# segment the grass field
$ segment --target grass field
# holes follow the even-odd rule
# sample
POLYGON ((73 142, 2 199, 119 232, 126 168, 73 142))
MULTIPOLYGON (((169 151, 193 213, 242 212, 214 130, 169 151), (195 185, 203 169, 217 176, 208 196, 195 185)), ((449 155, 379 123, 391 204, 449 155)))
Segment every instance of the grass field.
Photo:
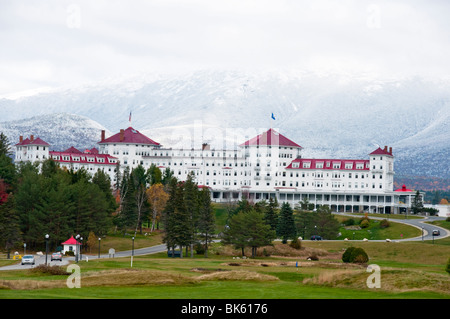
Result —
MULTIPOLYGON (((81 271, 81 289, 66 287, 68 275, 50 275, 45 273, 27 270, 0 271, 0 299, 450 299, 450 275, 444 270, 450 255, 450 238, 421 242, 400 242, 302 241, 302 249, 296 250, 285 244, 276 241, 273 246, 259 248, 257 258, 243 260, 239 250, 217 243, 210 248, 209 259, 196 254, 194 258, 168 258, 165 253, 134 257, 132 269, 130 258, 92 259, 78 263, 81 271), (343 263, 341 259, 343 251, 352 245, 363 248, 371 259, 364 265, 343 263), (366 282, 370 274, 366 270, 367 264, 377 264, 380 268, 381 288, 368 288, 366 282), (307 260, 313 255, 319 260, 307 260)), ((402 224, 392 223, 388 230, 394 233, 388 234, 376 229, 379 224, 375 222, 367 229, 359 231, 358 237, 371 239, 368 235, 395 238, 401 234, 408 236, 416 236, 415 229, 404 229, 402 224)), ((117 251, 131 249, 131 235, 113 234, 102 239, 101 250, 104 254, 113 246, 117 251)), ((136 236, 135 249, 161 243, 161 233, 156 233, 136 236)), ((226 209, 221 207, 215 211, 218 218, 218 230, 225 224, 226 209)), ((441 222, 440 226, 450 228, 449 222, 441 222)), ((0 267, 12 261, 0 260, 0 267)), ((97 251, 94 247, 91 254, 96 255, 97 251)))
POLYGON ((277 242, 273 250, 279 254, 251 259, 236 259, 236 251, 218 244, 212 251, 221 255, 213 254, 209 259, 198 256, 194 258, 167 258, 164 253, 146 256, 134 257, 133 268, 130 268, 130 258, 99 260, 79 263, 82 275, 81 280, 81 289, 69 289, 66 285, 67 276, 53 276, 24 270, 16 271, 4 271, 0 273, 0 298, 28 299, 65 298, 139 299, 143 298, 172 299, 224 299, 256 299, 357 298, 369 299, 376 298, 450 298, 450 276, 445 271, 445 265, 450 254, 450 246, 416 242, 388 243, 360 242, 356 245, 365 249, 370 258, 369 264, 378 264, 381 268, 381 289, 367 288, 366 281, 369 275, 366 271, 366 265, 346 264, 341 262, 340 257, 344 249, 351 244, 344 242, 303 242, 303 250, 297 251, 277 242), (319 261, 308 261, 307 256, 316 253, 319 257, 319 261))

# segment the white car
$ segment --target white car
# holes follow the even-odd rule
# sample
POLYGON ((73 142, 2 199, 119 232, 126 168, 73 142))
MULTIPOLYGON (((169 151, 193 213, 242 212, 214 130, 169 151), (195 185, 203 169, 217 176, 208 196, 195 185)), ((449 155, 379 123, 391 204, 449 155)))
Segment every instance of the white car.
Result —
POLYGON ((33 255, 26 255, 22 257, 21 265, 28 264, 29 264, 35 265, 35 259, 33 255))

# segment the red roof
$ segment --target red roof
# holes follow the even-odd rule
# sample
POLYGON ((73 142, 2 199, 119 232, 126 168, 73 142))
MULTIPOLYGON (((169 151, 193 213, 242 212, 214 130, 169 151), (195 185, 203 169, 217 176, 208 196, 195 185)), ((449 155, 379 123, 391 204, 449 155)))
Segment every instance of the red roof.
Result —
POLYGON ((406 185, 403 185, 401 189, 398 189, 394 191, 397 192, 413 192, 413 190, 409 189, 406 188, 406 185))
POLYGON ((67 150, 63 152, 51 151, 49 153, 50 157, 57 162, 62 163, 72 163, 89 164, 112 165, 117 165, 117 158, 107 154, 89 153, 83 153, 75 148, 72 147, 67 150))
POLYGON ((339 159, 308 159, 300 158, 292 161, 285 169, 313 169, 336 170, 360 170, 362 171, 370 169, 368 165, 370 160, 361 160, 339 159), (298 166, 293 164, 298 163, 298 166), (363 168, 356 168, 361 167, 363 168))
POLYGON ((63 245, 80 245, 80 244, 72 235, 71 238, 66 241, 61 244, 63 245))
POLYGON ((97 144, 116 143, 140 144, 144 144, 153 145, 159 146, 160 144, 147 137, 138 131, 131 127, 126 128, 128 129, 122 130, 118 133, 106 139, 99 142, 97 144))
POLYGON ((81 154, 83 153, 74 147, 72 145, 70 148, 65 150, 65 151, 62 152, 64 153, 72 153, 81 154))
POLYGON ((50 145, 38 137, 38 138, 32 140, 28 138, 27 138, 21 142, 15 145, 17 146, 34 145, 50 146, 50 145))
POLYGON ((386 145, 383 150, 380 147, 368 155, 384 155, 393 156, 392 152, 392 148, 389 148, 389 151, 386 145))
POLYGON ((302 148, 302 147, 271 128, 268 131, 261 134, 241 144, 241 146, 243 146, 252 145, 250 146, 259 145, 272 146, 274 145, 290 147, 302 148))

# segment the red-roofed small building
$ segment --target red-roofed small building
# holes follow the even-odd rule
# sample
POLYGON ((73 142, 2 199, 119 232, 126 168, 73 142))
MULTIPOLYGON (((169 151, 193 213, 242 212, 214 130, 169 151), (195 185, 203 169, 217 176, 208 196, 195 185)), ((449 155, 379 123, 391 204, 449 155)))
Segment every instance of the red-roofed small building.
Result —
POLYGON ((76 240, 72 235, 68 240, 62 243, 63 247, 62 254, 66 254, 66 252, 72 252, 76 255, 81 243, 76 240))

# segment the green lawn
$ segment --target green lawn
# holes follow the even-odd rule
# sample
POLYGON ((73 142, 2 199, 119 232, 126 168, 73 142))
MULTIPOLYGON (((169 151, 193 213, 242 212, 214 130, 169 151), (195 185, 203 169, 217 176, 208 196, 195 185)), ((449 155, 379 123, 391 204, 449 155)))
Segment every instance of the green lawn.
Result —
MULTIPOLYGON (((326 256, 321 256, 318 262, 307 262, 304 257, 279 257, 275 256, 248 260, 234 259, 230 256, 212 255, 209 259, 198 255, 194 258, 169 258, 163 253, 146 256, 135 256, 132 269, 130 267, 130 258, 120 258, 80 262, 82 276, 80 289, 65 287, 66 277, 37 274, 25 270, 0 272, 0 299, 43 299, 51 298, 80 299, 217 299, 340 299, 347 298, 362 299, 450 298, 450 289, 445 293, 446 286, 450 288, 450 277, 445 271, 445 264, 450 254, 450 247, 446 245, 432 245, 420 242, 385 243, 367 242, 352 243, 366 250, 370 258, 369 264, 378 264, 382 270, 381 277, 382 289, 368 289, 365 283, 369 274, 365 272, 365 267, 347 267, 338 259, 330 259, 326 256), (223 279, 199 280, 200 276, 209 273, 231 274, 236 271, 243 273, 266 275, 275 280, 264 280, 250 279, 238 280, 232 277, 223 279), (47 283, 58 283, 59 287, 37 288, 32 285, 36 282, 47 283), (7 289, 5 282, 24 283, 22 289, 7 289), (103 279, 89 281, 102 274, 112 281, 105 285, 103 279), (300 263, 299 267, 295 267, 295 262, 300 263), (239 264, 234 266, 229 263, 239 264)), ((335 254, 344 250, 351 243, 343 242, 302 242, 305 249, 312 248, 335 254)))
MULTIPOLYGON (((168 258, 165 253, 134 257, 133 268, 130 268, 130 258, 123 258, 83 261, 78 264, 81 270, 81 289, 70 289, 66 287, 67 276, 55 276, 23 270, 11 271, 0 271, 0 299, 208 299, 397 299, 450 299, 450 275, 446 273, 445 266, 450 255, 450 238, 421 242, 398 242, 304 241, 298 255, 271 256, 245 260, 232 258, 234 255, 226 254, 219 243, 210 252, 209 259, 196 254, 194 258, 168 258), (370 274, 365 271, 365 266, 345 265, 340 258, 342 252, 351 245, 363 248, 370 257, 368 264, 376 264, 381 267, 381 289, 367 289, 366 280, 370 274), (307 261, 308 254, 302 253, 309 250, 319 252, 319 261, 307 261), (208 275, 218 276, 205 280, 208 275), (243 279, 237 275, 249 276, 243 279)), ((379 221, 372 220, 369 228, 355 232, 355 239, 394 239, 419 236, 420 230, 394 222, 390 218, 391 226, 386 229, 379 229, 379 221)), ((131 235, 111 234, 102 239, 101 252, 106 254, 109 248, 114 248, 118 251, 131 249, 131 235)), ((135 249, 161 243, 161 233, 136 235, 135 249)), ((227 214, 225 206, 216 206, 217 230, 222 230, 227 214)), ((342 238, 352 239, 353 231, 349 234, 343 232, 342 238)), ((450 227, 449 222, 439 222, 442 227, 450 227)), ((1 260, 0 266, 13 262, 1 260)), ((282 248, 287 248, 279 242, 275 242, 282 248)), ((92 255, 98 251, 94 247, 92 255)))
MULTIPOLYGON (((421 235, 421 230, 414 227, 396 222, 392 220, 389 220, 390 227, 384 228, 380 227, 380 220, 372 219, 371 220, 369 215, 370 224, 369 227, 360 229, 359 224, 360 217, 353 218, 355 221, 355 225, 346 227, 340 227, 339 232, 342 234, 336 239, 341 240, 346 238, 350 240, 361 240, 365 238, 369 240, 384 240, 388 238, 391 239, 400 239, 417 237, 421 235)), ((335 218, 342 222, 347 219, 351 219, 353 217, 341 216, 337 215, 335 218)))

